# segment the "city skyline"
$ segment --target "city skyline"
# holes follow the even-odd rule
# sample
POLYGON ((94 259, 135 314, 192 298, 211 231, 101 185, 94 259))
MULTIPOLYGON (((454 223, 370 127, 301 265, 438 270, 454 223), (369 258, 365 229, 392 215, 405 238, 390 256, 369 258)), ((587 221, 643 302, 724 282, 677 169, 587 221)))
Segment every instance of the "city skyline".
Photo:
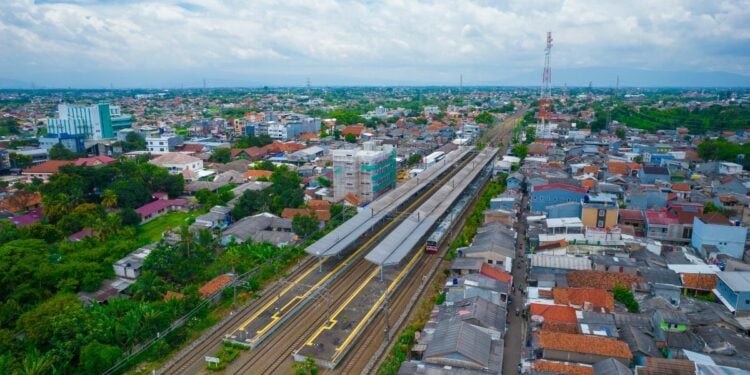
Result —
POLYGON ((498 6, 486 1, 448 2, 349 2, 343 1, 291 2, 147 1, 78 0, 54 1, 11 0, 0 5, 0 48, 15 52, 0 57, 0 88, 61 87, 90 88, 171 88, 204 86, 213 87, 246 86, 303 86, 309 77, 314 86, 337 85, 458 85, 461 73, 465 85, 538 85, 541 78, 545 32, 553 31, 552 68, 553 86, 571 85, 613 86, 618 75, 622 86, 750 86, 750 27, 743 21, 750 18, 749 1, 698 2, 631 2, 621 5, 582 1, 536 2, 512 1, 498 6))

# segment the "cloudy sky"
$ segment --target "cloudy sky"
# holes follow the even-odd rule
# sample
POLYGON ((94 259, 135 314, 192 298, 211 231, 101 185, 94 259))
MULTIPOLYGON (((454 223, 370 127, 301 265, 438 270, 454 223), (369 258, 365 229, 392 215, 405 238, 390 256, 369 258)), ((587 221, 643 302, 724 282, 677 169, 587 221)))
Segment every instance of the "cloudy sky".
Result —
POLYGON ((553 83, 559 84, 556 73, 581 75, 580 80, 588 83, 587 72, 616 72, 636 69, 659 72, 725 72, 750 77, 750 0, 670 0, 584 1, 500 0, 450 1, 405 0, 163 0, 0 0, 0 80, 43 87, 201 87, 204 78, 208 86, 304 85, 309 76, 312 85, 392 85, 457 84, 461 73, 466 84, 537 84, 542 70, 546 31, 552 31, 555 40, 552 53, 553 83))

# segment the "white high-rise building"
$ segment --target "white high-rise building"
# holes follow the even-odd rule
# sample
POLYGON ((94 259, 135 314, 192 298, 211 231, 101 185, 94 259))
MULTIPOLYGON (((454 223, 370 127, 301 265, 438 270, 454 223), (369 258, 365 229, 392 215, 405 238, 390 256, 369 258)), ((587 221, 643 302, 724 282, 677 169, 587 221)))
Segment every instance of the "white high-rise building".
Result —
POLYGON ((395 187, 396 173, 395 149, 389 145, 378 145, 374 142, 363 142, 363 149, 340 149, 331 151, 334 171, 333 176, 334 199, 340 199, 350 193, 357 195, 363 203, 371 202, 389 190, 395 187))

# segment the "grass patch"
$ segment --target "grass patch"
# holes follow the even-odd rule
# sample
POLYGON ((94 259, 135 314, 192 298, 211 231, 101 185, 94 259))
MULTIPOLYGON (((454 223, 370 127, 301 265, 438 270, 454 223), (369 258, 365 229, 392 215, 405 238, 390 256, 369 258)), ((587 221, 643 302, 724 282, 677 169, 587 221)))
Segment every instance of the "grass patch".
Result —
POLYGON ((247 350, 243 346, 228 344, 224 344, 219 352, 213 356, 217 358, 221 361, 218 364, 214 363, 207 363, 206 368, 210 371, 220 371, 226 368, 228 364, 232 363, 239 355, 242 350, 247 350))
POLYGON ((149 243, 159 241, 162 237, 162 233, 169 228, 177 228, 184 224, 186 224, 188 219, 193 217, 194 214, 186 212, 175 211, 166 214, 141 225, 138 237, 141 240, 149 242, 149 243))

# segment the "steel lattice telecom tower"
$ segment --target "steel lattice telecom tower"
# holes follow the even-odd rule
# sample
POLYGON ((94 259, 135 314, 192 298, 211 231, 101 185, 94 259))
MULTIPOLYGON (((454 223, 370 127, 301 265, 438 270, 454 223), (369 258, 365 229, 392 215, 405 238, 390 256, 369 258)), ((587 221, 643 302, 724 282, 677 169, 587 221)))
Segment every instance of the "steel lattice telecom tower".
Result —
POLYGON ((537 117, 542 123, 550 121, 551 117, 551 107, 552 103, 551 94, 551 73, 550 58, 553 39, 552 40, 551 32, 547 32, 547 42, 545 50, 545 60, 539 104, 539 109, 537 113, 537 117))

